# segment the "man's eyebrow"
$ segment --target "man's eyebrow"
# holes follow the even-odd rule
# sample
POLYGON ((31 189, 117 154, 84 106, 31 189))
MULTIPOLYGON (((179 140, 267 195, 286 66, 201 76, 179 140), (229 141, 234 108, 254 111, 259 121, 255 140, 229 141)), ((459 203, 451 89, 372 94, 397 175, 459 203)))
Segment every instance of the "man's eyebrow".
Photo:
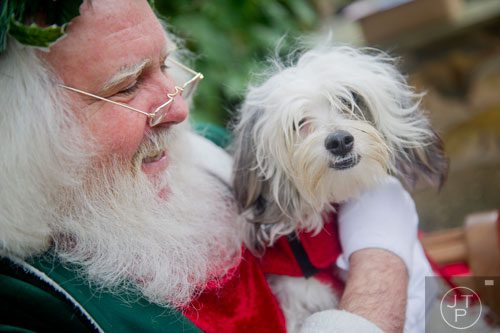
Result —
MULTIPOLYGON (((154 60, 147 58, 138 63, 124 66, 102 85, 102 87, 100 90, 100 94, 110 91, 123 84, 123 83, 131 78, 137 79, 140 75, 144 69, 152 64, 154 60)), ((172 51, 167 49, 165 49, 160 58, 160 62, 164 63, 172 51)))
POLYGON ((135 78, 139 77, 142 71, 152 63, 152 59, 144 59, 138 63, 130 65, 126 65, 121 68, 109 79, 102 85, 101 92, 105 92, 110 91, 119 86, 131 78, 135 78))

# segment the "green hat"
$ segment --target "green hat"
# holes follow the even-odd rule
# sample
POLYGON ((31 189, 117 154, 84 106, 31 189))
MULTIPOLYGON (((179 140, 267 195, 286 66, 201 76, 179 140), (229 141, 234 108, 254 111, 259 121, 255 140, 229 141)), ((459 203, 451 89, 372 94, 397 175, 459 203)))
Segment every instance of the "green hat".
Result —
MULTIPOLYGON (((7 35, 11 36, 21 43, 27 45, 40 48, 47 48, 64 36, 67 25, 73 18, 79 15, 79 8, 84 0, 0 0, 0 54, 7 48, 7 35), (40 18, 44 23, 44 28, 34 23, 34 18, 40 18)), ((153 7, 153 0, 148 0, 148 3, 153 7)))

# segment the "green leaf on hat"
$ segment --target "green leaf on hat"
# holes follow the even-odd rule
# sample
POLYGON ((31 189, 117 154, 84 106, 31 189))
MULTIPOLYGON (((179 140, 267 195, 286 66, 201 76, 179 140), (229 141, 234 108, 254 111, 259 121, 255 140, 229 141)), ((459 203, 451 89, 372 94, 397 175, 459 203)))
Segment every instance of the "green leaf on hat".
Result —
POLYGON ((34 23, 28 26, 16 21, 12 17, 10 24, 9 34, 21 43, 27 45, 44 48, 47 48, 54 43, 60 38, 64 35, 65 31, 66 24, 60 26, 54 25, 47 27, 40 27, 34 23))

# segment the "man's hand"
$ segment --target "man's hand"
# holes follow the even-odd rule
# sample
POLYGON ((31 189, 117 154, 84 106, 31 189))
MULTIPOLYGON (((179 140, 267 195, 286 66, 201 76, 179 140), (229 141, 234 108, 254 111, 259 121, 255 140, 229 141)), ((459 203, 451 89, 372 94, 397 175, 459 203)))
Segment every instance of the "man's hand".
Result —
POLYGON ((361 316, 371 321, 387 333, 402 332, 404 327, 406 308, 408 277, 406 266, 399 257, 386 250, 370 248, 357 251, 352 254, 349 259, 349 271, 346 286, 339 307, 342 309, 361 316))

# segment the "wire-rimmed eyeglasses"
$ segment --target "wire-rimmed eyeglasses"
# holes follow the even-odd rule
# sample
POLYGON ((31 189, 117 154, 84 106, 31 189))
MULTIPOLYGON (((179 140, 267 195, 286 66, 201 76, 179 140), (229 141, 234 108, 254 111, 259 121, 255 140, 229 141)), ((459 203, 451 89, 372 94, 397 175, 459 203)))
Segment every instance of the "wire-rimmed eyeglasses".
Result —
POLYGON ((151 113, 140 110, 125 104, 101 97, 85 91, 61 84, 59 86, 74 92, 78 93, 120 106, 127 109, 146 115, 149 119, 149 126, 153 127, 161 123, 161 122, 166 115, 168 110, 167 106, 171 104, 176 96, 180 95, 186 99, 192 94, 198 82, 204 78, 203 74, 197 72, 177 61, 170 58, 166 61, 172 63, 193 76, 189 79, 181 86, 175 85, 173 92, 167 94, 167 101, 159 106, 151 113))

